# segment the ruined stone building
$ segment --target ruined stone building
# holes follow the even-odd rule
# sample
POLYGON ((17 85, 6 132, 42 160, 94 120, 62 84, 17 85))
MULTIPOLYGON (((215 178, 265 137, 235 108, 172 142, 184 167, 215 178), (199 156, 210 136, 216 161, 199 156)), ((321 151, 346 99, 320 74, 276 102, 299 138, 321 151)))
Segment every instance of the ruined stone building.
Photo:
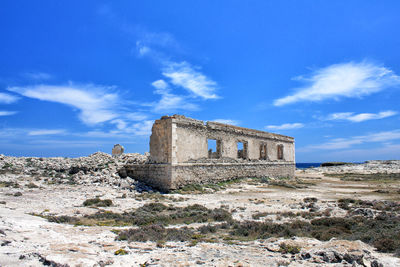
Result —
POLYGON ((150 150, 151 162, 143 165, 131 165, 126 168, 129 176, 164 190, 168 190, 178 188, 186 184, 215 182, 242 177, 294 177, 295 166, 294 138, 282 135, 213 122, 205 122, 178 115, 163 116, 160 120, 156 120, 152 128, 152 134, 150 138, 150 150))

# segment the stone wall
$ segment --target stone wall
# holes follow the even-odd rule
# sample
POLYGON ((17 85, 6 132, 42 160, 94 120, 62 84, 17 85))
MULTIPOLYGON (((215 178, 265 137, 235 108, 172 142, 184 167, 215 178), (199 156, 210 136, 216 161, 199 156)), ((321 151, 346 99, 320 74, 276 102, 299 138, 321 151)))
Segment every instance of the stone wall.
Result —
POLYGON ((168 164, 157 164, 131 165, 126 167, 128 175, 129 176, 165 191, 178 188, 188 184, 214 183, 236 178, 253 177, 288 177, 292 178, 296 167, 292 164, 277 162, 266 163, 260 162, 248 162, 246 163, 183 163, 174 165, 168 164))
POLYGON ((134 164, 125 166, 128 176, 164 191, 167 191, 177 187, 172 183, 171 174, 171 164, 134 164))
POLYGON ((296 167, 292 164, 280 163, 252 163, 218 163, 217 164, 211 163, 196 163, 192 164, 190 163, 180 164, 172 167, 172 184, 176 189, 184 185, 192 183, 214 183, 236 178, 255 177, 288 177, 292 178, 296 167))
POLYGON ((172 120, 166 120, 160 119, 162 120, 156 120, 152 128, 152 134, 150 138, 150 153, 153 160, 157 162, 171 163, 172 155, 172 120))

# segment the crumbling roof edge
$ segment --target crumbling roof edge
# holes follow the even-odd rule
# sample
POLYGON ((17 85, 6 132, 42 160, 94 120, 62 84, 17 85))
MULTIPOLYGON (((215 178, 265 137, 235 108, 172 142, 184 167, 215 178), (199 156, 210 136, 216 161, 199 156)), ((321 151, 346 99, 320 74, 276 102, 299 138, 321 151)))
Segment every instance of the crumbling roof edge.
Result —
POLYGON ((165 116, 161 117, 161 120, 166 119, 170 119, 177 123, 189 124, 193 124, 193 126, 208 128, 224 131, 242 131, 248 134, 260 135, 267 138, 286 139, 286 141, 294 142, 294 137, 287 136, 279 134, 264 131, 232 125, 211 121, 206 121, 206 122, 188 117, 183 115, 175 114, 171 116, 165 116))
POLYGON ((222 123, 211 121, 207 121, 207 126, 211 126, 214 125, 232 129, 235 130, 244 131, 262 134, 266 134, 274 136, 280 138, 287 138, 292 140, 293 141, 294 141, 294 137, 287 136, 279 134, 264 131, 248 128, 232 125, 222 123))

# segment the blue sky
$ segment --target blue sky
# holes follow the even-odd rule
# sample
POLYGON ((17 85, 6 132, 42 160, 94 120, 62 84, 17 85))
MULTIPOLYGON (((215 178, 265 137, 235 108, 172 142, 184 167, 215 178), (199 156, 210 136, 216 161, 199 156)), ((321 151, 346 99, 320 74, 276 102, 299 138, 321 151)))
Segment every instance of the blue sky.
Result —
POLYGON ((400 8, 400 1, 211 1, 11 1, 5 0, 0 3, 0 154, 20 156, 83 156, 98 151, 110 152, 115 142, 124 145, 127 152, 147 152, 152 122, 164 115, 181 114, 198 119, 219 121, 296 137, 296 161, 301 162, 317 162, 333 160, 350 161, 362 161, 370 159, 400 159, 400 8))

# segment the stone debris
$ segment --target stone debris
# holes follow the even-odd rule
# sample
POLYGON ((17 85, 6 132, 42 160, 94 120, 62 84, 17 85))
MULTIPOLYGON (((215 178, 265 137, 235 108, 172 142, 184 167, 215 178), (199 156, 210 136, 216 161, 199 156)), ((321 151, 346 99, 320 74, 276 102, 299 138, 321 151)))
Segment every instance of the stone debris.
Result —
POLYGON ((9 176, 11 180, 16 177, 25 176, 30 176, 45 180, 52 183, 83 184, 103 184, 128 188, 136 185, 138 182, 127 176, 124 166, 127 164, 131 165, 148 163, 149 158, 149 154, 128 153, 115 157, 103 152, 97 152, 87 157, 71 158, 56 157, 52 158, 24 157, 15 157, 0 155, 0 174, 9 176))

